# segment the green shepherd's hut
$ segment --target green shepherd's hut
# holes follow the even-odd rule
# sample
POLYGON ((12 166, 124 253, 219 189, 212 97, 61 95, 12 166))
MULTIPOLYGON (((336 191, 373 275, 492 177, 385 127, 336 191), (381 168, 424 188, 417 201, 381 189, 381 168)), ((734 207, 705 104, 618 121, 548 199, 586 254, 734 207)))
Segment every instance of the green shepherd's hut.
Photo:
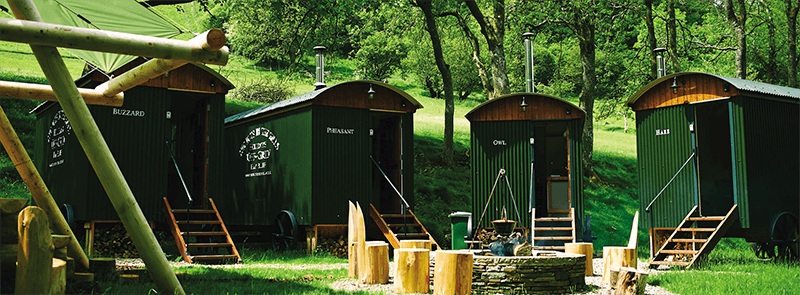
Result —
POLYGON ((466 114, 471 130, 470 162, 472 169, 472 215, 478 228, 493 227, 492 221, 506 219, 518 221, 517 227, 528 227, 534 222, 534 246, 540 249, 563 249, 563 242, 573 242, 581 238, 584 208, 581 163, 581 140, 585 111, 573 104, 551 95, 525 92, 506 95, 484 102, 466 114), (542 230, 543 227, 552 228, 557 227, 565 230, 542 230), (532 219, 531 211, 535 212, 536 221, 532 219))
POLYGON ((350 81, 327 87, 321 86, 317 90, 229 117, 225 119, 225 199, 217 201, 223 218, 230 224, 248 226, 280 226, 279 235, 291 233, 294 239, 305 239, 303 228, 316 230, 316 225, 348 225, 348 201, 358 202, 366 213, 372 206, 381 213, 402 213, 404 203, 414 206, 413 113, 423 106, 408 94, 393 86, 376 81, 350 81))
MULTIPOLYGON (((743 237, 752 242, 759 256, 774 257, 776 245, 780 256, 797 257, 800 201, 800 89, 791 88, 706 73, 682 72, 660 78, 646 85, 629 99, 628 104, 636 113, 640 211, 646 212, 640 220, 641 226, 650 228, 655 264, 667 264, 668 257, 684 244, 689 243, 694 251, 683 253, 690 257, 697 257, 710 251, 721 237, 743 237)), ((677 265, 691 266, 693 259, 684 261, 675 260, 677 265)))
MULTIPOLYGON (((208 197, 221 196, 220 175, 225 94, 234 86, 215 71, 201 64, 187 64, 126 91, 123 105, 119 107, 90 105, 89 109, 145 216, 151 222, 165 222, 164 197, 181 208, 187 208, 189 193, 194 200, 192 207, 204 208, 208 197), (177 174, 176 162, 183 179, 177 174)), ((36 116, 36 135, 34 162, 58 205, 67 204, 75 221, 120 220, 58 103, 45 102, 32 111, 36 116)), ((93 70, 76 81, 79 87, 92 88, 110 79, 99 70, 93 70)), ((121 67, 110 74, 116 76, 142 63, 144 59, 137 59, 121 67)))

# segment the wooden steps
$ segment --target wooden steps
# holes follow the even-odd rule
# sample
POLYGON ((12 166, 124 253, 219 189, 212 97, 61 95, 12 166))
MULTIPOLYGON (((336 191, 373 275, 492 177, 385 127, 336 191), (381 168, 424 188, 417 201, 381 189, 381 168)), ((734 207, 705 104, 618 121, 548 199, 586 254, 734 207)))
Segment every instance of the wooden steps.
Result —
POLYGON ((242 260, 225 225, 220 216, 212 199, 208 199, 212 209, 172 209, 167 199, 163 198, 167 212, 169 226, 184 261, 190 263, 197 261, 216 263, 231 261, 241 264, 242 260), (228 253, 219 255, 220 249, 228 253), (180 228, 190 229, 190 231, 184 231, 180 228))
MULTIPOLYGON (((576 236, 574 215, 574 208, 571 207, 567 217, 550 217, 534 218, 532 226, 533 227, 532 238, 533 250, 559 250, 563 251, 565 249, 564 244, 576 242, 576 236)), ((535 209, 533 209, 532 216, 535 216, 535 209)))
POLYGON ((738 205, 734 205, 725 216, 700 216, 698 206, 694 207, 670 236, 654 256, 653 261, 650 262, 650 268, 656 268, 660 265, 673 266, 679 266, 689 268, 713 250, 715 246, 738 217, 738 205))
POLYGON ((381 231, 393 248, 400 249, 400 240, 413 239, 415 240, 426 239, 431 241, 432 250, 441 249, 437 243, 409 208, 406 215, 400 214, 380 214, 374 206, 370 203, 370 216, 376 223, 381 231))

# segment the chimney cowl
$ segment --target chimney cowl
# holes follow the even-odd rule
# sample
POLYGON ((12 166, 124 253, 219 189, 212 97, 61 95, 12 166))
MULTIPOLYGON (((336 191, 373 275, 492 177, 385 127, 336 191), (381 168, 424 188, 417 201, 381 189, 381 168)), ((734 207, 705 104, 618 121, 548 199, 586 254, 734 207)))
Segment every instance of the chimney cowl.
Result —
POLYGON ((326 87, 324 80, 324 54, 326 50, 326 46, 316 46, 312 49, 317 52, 315 57, 316 63, 316 81, 314 85, 316 90, 318 90, 326 87))

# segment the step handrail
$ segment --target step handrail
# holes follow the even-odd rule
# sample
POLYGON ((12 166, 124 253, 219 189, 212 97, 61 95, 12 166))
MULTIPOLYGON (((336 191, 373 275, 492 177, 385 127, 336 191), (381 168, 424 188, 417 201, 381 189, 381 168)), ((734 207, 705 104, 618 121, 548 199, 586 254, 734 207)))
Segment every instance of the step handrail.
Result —
POLYGON ((696 152, 693 152, 680 168, 673 176, 669 181, 654 198, 648 205, 645 210, 646 213, 650 213, 651 209, 652 206, 655 202, 680 173, 692 159, 696 156, 696 152))
POLYGON ((388 177, 380 166, 374 159, 372 155, 368 155, 374 164, 378 169, 397 194, 401 199, 407 209, 410 209, 410 205, 407 202, 403 196, 388 177))
POLYGON ((183 177, 180 169, 169 144, 169 141, 164 142, 167 146, 168 152, 169 150, 170 157, 175 167, 181 182, 188 198, 189 205, 193 202, 193 198, 192 198, 185 181, 183 177))

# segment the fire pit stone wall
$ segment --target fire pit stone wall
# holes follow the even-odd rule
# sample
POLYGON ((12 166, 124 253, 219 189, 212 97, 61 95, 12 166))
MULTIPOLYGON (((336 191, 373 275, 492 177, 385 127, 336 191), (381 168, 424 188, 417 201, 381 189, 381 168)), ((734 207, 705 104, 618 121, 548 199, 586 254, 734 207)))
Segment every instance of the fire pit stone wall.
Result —
POLYGON ((546 293, 567 293, 585 285, 585 256, 581 255, 546 251, 548 252, 534 252, 532 256, 485 256, 475 255, 473 265, 473 279, 472 286, 473 292, 480 294, 508 294, 512 293, 521 294, 546 293))

